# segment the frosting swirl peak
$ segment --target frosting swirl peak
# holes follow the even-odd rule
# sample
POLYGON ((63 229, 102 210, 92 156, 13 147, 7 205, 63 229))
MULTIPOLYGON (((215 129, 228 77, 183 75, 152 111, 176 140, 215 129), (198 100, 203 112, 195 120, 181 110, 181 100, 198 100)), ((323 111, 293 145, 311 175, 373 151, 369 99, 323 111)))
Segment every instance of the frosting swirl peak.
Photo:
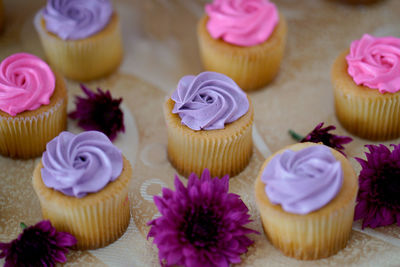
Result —
POLYGON ((204 72, 196 76, 191 75, 183 77, 179 82, 177 88, 172 95, 172 100, 176 102, 172 112, 180 115, 181 123, 194 130, 210 130, 223 129, 226 123, 230 123, 235 121, 245 114, 249 108, 249 103, 246 95, 232 79, 222 74, 214 72, 204 72))
POLYGON ((43 166, 41 173, 44 184, 48 187, 62 192, 63 194, 80 198, 85 196, 88 193, 98 192, 110 182, 116 180, 122 172, 123 164, 122 154, 103 133, 96 131, 87 131, 77 135, 67 132, 63 132, 47 144, 42 160, 43 166))
POLYGON ((46 105, 50 103, 50 98, 54 91, 55 87, 55 77, 49 66, 41 59, 33 55, 26 53, 16 53, 3 60, 0 65, 0 110, 4 111, 12 116, 27 110, 34 110, 38 108, 42 105, 46 105))
POLYGON ((276 6, 268 0, 214 0, 214 2, 206 5, 205 9, 209 19, 207 23, 207 29, 211 36, 215 39, 221 38, 225 41, 232 44, 240 46, 251 46, 259 44, 267 40, 272 33, 279 21, 279 15, 276 6))
POLYGON ((343 173, 341 163, 336 160, 329 148, 323 145, 315 145, 298 151, 286 150, 282 153, 275 156, 267 165, 262 174, 261 179, 266 185, 265 188, 266 193, 271 203, 280 204, 283 210, 291 213, 300 214, 306 214, 319 209, 329 203, 337 194, 340 190, 343 182, 343 173))
POLYGON ((356 40, 351 43, 350 52, 346 57, 348 65, 348 72, 349 74, 357 85, 364 85, 372 89, 378 89, 380 93, 386 93, 384 92, 394 93, 400 90, 400 38, 392 37, 376 37, 366 34, 364 34, 360 40, 356 40))
POLYGON ((47 4, 43 11, 43 17, 46 23, 46 27, 48 31, 58 35, 61 39, 68 40, 84 39, 102 30, 108 23, 113 12, 112 6, 110 0, 48 0, 47 4))

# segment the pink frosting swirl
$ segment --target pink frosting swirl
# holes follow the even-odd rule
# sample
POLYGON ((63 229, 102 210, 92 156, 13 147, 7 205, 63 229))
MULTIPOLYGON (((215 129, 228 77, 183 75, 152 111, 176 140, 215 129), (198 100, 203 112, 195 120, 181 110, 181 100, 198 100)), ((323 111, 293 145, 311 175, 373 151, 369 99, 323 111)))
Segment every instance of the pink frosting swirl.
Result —
POLYGON ((0 65, 0 110, 4 111, 12 116, 27 110, 34 110, 38 108, 42 105, 50 104, 50 98, 54 91, 55 87, 55 77, 49 66, 41 59, 33 55, 26 53, 18 53, 10 56, 3 60, 0 65))
POLYGON ((348 65, 348 72, 349 74, 357 85, 363 85, 373 89, 378 89, 380 93, 386 93, 384 92, 394 93, 400 90, 400 38, 390 37, 376 37, 366 34, 359 40, 356 40, 351 43, 350 52, 346 57, 348 65))
POLYGON ((276 6, 267 0, 214 0, 214 2, 206 5, 205 9, 209 19, 207 25, 207 30, 214 39, 222 38, 226 42, 240 46, 251 46, 259 44, 267 40, 272 33, 279 20, 279 15, 276 6))

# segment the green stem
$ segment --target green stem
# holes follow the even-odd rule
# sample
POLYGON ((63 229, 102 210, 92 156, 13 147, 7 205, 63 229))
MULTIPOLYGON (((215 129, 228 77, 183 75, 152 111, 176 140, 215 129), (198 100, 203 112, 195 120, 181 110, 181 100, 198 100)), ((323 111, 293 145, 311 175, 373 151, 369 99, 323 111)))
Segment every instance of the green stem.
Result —
POLYGON ((304 138, 304 137, 300 135, 294 131, 290 129, 289 130, 288 132, 291 137, 295 140, 299 142, 304 138))
POLYGON ((27 226, 24 222, 21 222, 20 225, 21 229, 23 230, 28 227, 27 226))

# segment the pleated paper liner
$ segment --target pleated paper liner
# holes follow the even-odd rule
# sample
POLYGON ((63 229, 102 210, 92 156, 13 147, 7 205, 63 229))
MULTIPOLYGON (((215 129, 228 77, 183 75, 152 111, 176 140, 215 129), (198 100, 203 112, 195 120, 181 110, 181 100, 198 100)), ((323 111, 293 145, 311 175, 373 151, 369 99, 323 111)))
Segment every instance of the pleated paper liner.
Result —
POLYGON ((261 169, 255 183, 255 189, 256 203, 258 207, 264 230, 270 242, 288 256, 303 260, 313 260, 331 256, 335 254, 346 246, 351 234, 354 212, 355 203, 358 187, 358 181, 355 173, 349 162, 342 154, 331 148, 332 153, 336 159, 341 162, 344 175, 343 184, 341 189, 337 196, 326 205, 320 209, 305 215, 294 214, 284 211, 280 205, 272 204, 269 200, 265 192, 265 185, 261 180, 262 173, 270 160, 276 155, 282 153, 287 149, 298 151, 302 149, 317 144, 313 143, 299 143, 280 150, 266 160, 261 169))
POLYGON ((285 17, 280 13, 280 20, 272 34, 264 43, 258 45, 247 47, 241 47, 227 43, 222 40, 213 39, 207 30, 206 26, 208 18, 205 14, 199 22, 197 29, 200 52, 201 57, 204 68, 209 71, 213 71, 222 73, 233 79, 243 90, 248 91, 256 90, 272 81, 278 73, 285 48, 287 27, 285 17))
POLYGON ((164 114, 167 126, 168 138, 168 156, 171 163, 179 173, 187 177, 193 172, 200 176, 205 167, 209 169, 212 176, 216 176, 221 177, 227 174, 234 176, 242 171, 248 164, 252 155, 252 139, 253 109, 251 102, 250 103, 249 111, 243 116, 236 121, 225 126, 225 128, 220 130, 205 130, 195 131, 182 124, 179 115, 171 113, 175 102, 169 98, 164 105, 164 114))
POLYGON ((56 74, 56 87, 48 105, 43 105, 37 109, 32 111, 25 111, 14 116, 12 116, 0 110, 0 154, 11 157, 20 158, 30 158, 40 156, 45 149, 47 143, 62 131, 66 129, 67 117, 66 111, 68 98, 64 80, 59 74, 56 74))
POLYGON ((97 193, 91 193, 82 198, 71 197, 53 189, 46 187, 42 179, 40 170, 43 166, 41 161, 34 170, 33 179, 33 186, 41 204, 42 214, 44 219, 49 219, 55 228, 59 231, 65 231, 70 233, 76 237, 78 242, 74 249, 93 249, 103 247, 117 240, 125 231, 129 225, 130 217, 129 201, 128 198, 129 185, 132 175, 132 169, 128 160, 123 156, 123 171, 119 177, 97 193))
POLYGON ((334 90, 335 108, 336 115, 342 126, 352 133, 363 138, 373 140, 387 140, 396 138, 400 136, 400 92, 392 93, 380 93, 377 89, 373 89, 363 86, 356 85, 352 78, 347 72, 347 63, 345 57, 349 52, 345 51, 339 55, 334 64, 332 70, 332 81, 334 90))
POLYGON ((111 18, 107 26, 100 32, 87 38, 78 40, 63 40, 54 34, 47 31, 45 27, 45 23, 40 10, 36 15, 34 21, 35 27, 38 33, 47 58, 50 64, 67 77, 74 80, 85 81, 96 79, 109 74, 117 68, 122 60, 123 52, 121 35, 119 18, 118 14, 114 13, 111 18))

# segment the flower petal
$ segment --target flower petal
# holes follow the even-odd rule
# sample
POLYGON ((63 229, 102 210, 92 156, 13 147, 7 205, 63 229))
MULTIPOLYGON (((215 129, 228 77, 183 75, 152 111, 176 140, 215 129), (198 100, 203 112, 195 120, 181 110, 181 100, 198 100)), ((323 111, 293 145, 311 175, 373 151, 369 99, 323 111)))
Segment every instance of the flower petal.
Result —
POLYGON ((244 235, 256 232, 243 226, 249 222, 249 210, 238 195, 229 193, 229 176, 212 178, 208 170, 204 170, 200 178, 195 174, 190 174, 186 188, 177 176, 175 179, 175 192, 169 189, 163 189, 163 197, 154 197, 155 204, 162 216, 147 223, 151 226, 148 237, 154 237, 153 242, 158 247, 160 263, 166 266, 172 265, 199 266, 227 266, 231 263, 240 262, 240 254, 247 252, 247 246, 251 245, 252 241, 244 235))

